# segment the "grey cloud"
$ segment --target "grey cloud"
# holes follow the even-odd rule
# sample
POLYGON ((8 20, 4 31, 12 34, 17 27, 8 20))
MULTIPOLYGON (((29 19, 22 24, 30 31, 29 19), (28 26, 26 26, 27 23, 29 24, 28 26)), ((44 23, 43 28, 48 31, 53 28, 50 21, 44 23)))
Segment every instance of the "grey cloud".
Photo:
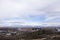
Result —
MULTIPOLYGON (((0 10, 0 18, 4 18, 2 19, 7 18, 13 18, 11 17, 16 18, 17 17, 24 18, 25 18, 25 19, 23 19, 23 23, 26 18, 27 19, 28 19, 30 15, 33 16, 38 17, 42 15, 45 15, 46 17, 45 23, 46 22, 47 24, 47 20, 49 22, 52 22, 53 19, 57 19, 55 17, 60 18, 60 0, 22 0, 21 2, 18 0, 3 0, 0 4, 1 5, 0 10), (17 2, 16 3, 16 1, 17 1, 17 2), (59 17, 57 17, 57 16, 58 16, 59 17), (51 20, 52 21, 50 21, 50 20, 51 20)), ((6 22, 11 21, 11 20, 6 21, 5 19, 6 22)), ((25 22, 27 22, 26 20, 25 22)), ((58 18, 58 20, 59 20, 59 19, 58 18)), ((22 21, 22 20, 21 19, 21 21, 22 21)), ((56 22, 57 22, 57 21, 56 20, 56 22)), ((32 21, 32 23, 33 23, 33 22, 32 21)), ((39 23, 39 22, 38 21, 38 23, 39 23)))

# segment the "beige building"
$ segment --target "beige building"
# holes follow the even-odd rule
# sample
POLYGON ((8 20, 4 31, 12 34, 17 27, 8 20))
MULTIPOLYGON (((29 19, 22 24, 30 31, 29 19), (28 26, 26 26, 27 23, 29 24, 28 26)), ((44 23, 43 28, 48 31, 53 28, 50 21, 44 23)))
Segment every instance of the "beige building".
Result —
POLYGON ((39 30, 39 28, 21 28, 17 30, 28 32, 34 32, 39 30))

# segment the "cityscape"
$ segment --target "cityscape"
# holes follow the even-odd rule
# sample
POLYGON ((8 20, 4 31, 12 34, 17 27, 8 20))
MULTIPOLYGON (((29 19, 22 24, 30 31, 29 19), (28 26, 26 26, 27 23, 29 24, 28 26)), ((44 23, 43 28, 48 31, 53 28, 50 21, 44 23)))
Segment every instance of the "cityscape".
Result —
MULTIPOLYGON (((60 27, 42 27, 38 28, 30 27, 21 27, 23 28, 19 27, 12 27, 14 28, 10 27, 0 27, 0 40, 59 40, 60 38, 60 27)), ((36 27, 37 27, 37 26, 36 25, 36 27)))
POLYGON ((60 0, 0 0, 0 40, 60 40, 60 0))

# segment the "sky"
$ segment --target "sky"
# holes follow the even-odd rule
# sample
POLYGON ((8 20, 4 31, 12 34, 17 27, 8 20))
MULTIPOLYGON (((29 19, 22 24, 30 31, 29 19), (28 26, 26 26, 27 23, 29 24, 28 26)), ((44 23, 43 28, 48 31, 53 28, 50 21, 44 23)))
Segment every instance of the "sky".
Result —
POLYGON ((48 26, 59 26, 60 24, 60 0, 0 0, 0 26, 7 26, 20 25, 35 25, 48 26))

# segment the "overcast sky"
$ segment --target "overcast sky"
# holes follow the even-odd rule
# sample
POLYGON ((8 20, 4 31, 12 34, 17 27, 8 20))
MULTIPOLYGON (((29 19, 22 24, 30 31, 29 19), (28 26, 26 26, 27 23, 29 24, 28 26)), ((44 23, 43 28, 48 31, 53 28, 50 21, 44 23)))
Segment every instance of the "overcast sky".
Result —
POLYGON ((60 25, 60 0, 0 0, 0 25, 9 25, 7 26, 16 25, 21 25, 19 24, 24 25, 46 25, 51 26, 49 25, 53 25, 57 26, 55 25, 60 25))

